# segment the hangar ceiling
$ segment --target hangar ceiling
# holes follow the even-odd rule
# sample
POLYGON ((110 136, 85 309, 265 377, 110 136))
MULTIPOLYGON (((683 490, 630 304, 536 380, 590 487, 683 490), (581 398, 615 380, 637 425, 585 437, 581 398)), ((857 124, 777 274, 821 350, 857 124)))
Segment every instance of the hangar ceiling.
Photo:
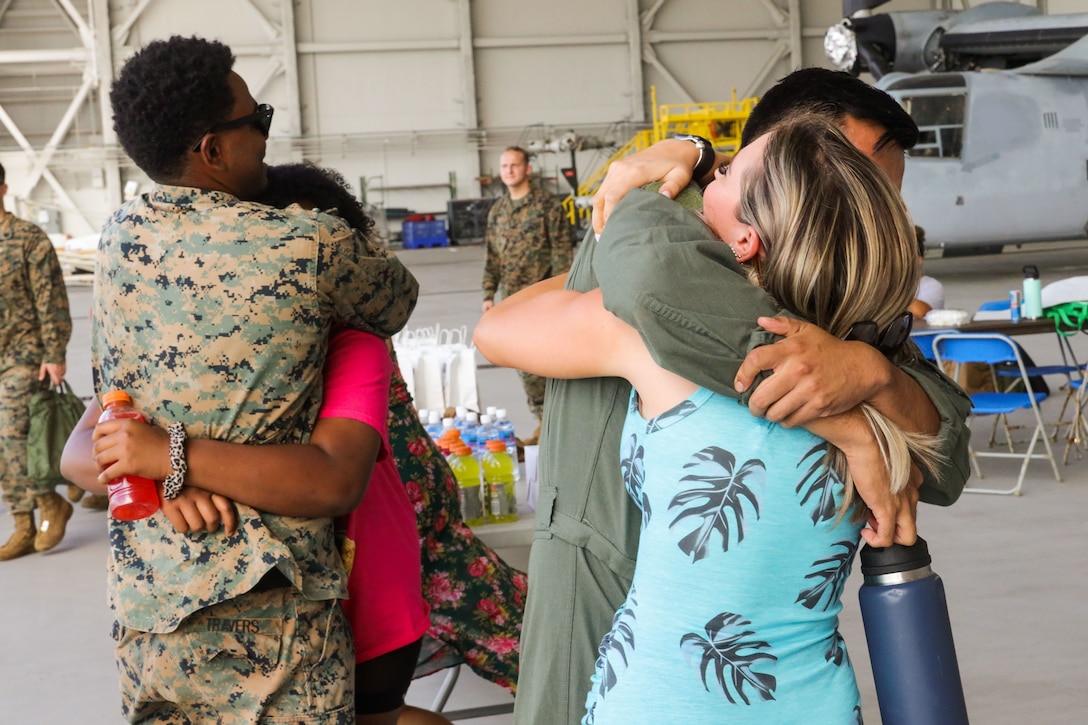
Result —
MULTIPOLYGON (((659 103, 703 102, 756 95, 791 68, 823 64, 822 35, 842 14, 839 0, 548 0, 151 0, 0 0, 0 161, 5 165, 16 212, 56 231, 76 235, 94 233, 125 196, 150 186, 118 147, 111 126, 107 85, 124 59, 148 41, 173 34, 214 36, 231 46, 254 96, 277 107, 268 149, 270 163, 304 159, 336 167, 380 205, 440 210, 446 198, 484 195, 502 147, 568 132, 619 142, 651 120, 651 86, 659 103)), ((969 0, 892 0, 892 10, 969 6, 969 0)), ((1039 0, 1054 13, 1088 10, 1088 0, 1039 0)), ((543 155, 534 165, 554 180, 566 157, 543 155)), ((594 157, 579 153, 578 164, 593 164, 594 157)))

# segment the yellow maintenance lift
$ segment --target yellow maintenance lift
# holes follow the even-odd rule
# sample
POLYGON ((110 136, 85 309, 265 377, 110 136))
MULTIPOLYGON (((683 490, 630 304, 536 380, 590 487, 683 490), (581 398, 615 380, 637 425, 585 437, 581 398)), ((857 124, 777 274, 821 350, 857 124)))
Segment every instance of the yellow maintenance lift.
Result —
POLYGON ((612 162, 645 149, 658 141, 668 138, 675 134, 689 134, 701 136, 710 140, 717 150, 729 153, 734 151, 739 147, 742 130, 758 98, 749 98, 737 101, 735 88, 732 100, 723 102, 672 104, 656 105, 656 88, 651 87, 651 101, 654 112, 653 127, 640 131, 621 147, 603 164, 579 184, 577 192, 564 200, 564 208, 571 223, 576 226, 587 225, 591 209, 576 205, 576 198, 589 198, 595 194, 612 162))

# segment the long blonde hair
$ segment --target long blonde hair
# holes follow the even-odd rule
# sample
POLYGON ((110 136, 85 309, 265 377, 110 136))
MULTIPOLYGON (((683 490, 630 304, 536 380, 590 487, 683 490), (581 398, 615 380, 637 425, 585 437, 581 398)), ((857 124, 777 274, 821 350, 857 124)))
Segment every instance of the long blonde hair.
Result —
MULTIPOLYGON (((782 308, 842 338, 859 321, 873 321, 881 332, 900 319, 915 296, 921 271, 913 223, 901 197, 884 172, 845 138, 839 129, 821 117, 805 115, 782 122, 772 129, 760 169, 752 170, 742 181, 738 218, 758 231, 767 255, 750 267, 750 279, 764 288, 782 308)), ((938 460, 935 437, 906 432, 866 403, 861 407, 883 448, 894 494, 907 484, 912 457, 921 467, 934 472, 938 460)), ((831 446, 826 462, 847 486, 841 512, 852 506, 855 490, 842 452, 831 446)), ((903 347, 890 358, 896 363, 907 361, 909 354, 903 347)), ((861 506, 855 520, 868 513, 861 506)))

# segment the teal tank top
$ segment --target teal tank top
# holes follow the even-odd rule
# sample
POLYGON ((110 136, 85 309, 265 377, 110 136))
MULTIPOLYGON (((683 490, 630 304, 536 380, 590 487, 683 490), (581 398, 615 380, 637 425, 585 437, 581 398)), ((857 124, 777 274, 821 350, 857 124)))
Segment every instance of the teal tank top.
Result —
POLYGON ((822 465, 827 443, 802 429, 786 429, 750 414, 739 402, 701 388, 688 399, 650 421, 642 418, 633 393, 621 442, 621 469, 627 492, 642 511, 641 535, 632 587, 601 644, 583 721, 585 725, 648 723, 691 723, 844 725, 861 722, 860 699, 852 667, 837 626, 842 594, 859 541, 861 526, 837 515, 844 485, 822 465))

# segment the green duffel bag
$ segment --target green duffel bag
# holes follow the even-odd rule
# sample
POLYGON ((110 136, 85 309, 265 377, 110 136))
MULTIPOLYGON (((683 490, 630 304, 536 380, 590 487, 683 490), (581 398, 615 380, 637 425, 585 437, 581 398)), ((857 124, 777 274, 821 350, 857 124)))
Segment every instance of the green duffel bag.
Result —
POLYGON ((45 388, 34 393, 29 404, 30 423, 27 441, 28 467, 28 477, 37 481, 48 481, 59 485, 66 482, 60 472, 60 463, 63 450, 69 436, 82 416, 86 406, 72 390, 67 381, 63 381, 59 386, 45 388))

